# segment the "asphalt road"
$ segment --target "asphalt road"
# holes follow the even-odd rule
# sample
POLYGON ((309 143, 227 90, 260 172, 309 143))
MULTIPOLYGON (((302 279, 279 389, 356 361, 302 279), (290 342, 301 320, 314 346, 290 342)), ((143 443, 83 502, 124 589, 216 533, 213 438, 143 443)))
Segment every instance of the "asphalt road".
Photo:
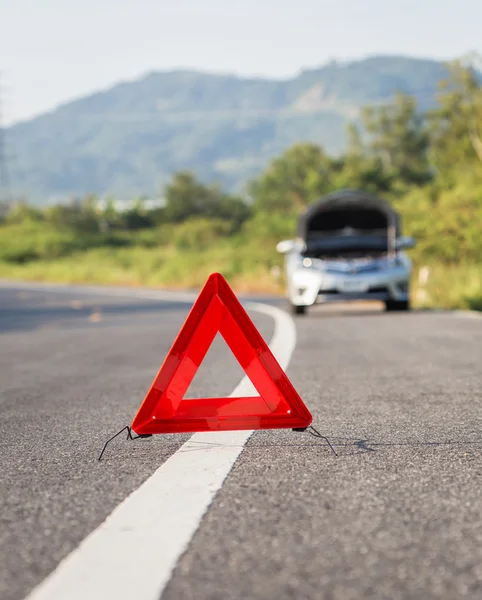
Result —
MULTIPOLYGON (((297 342, 286 372, 314 416, 314 425, 336 445, 337 458, 322 440, 292 431, 257 431, 250 438, 180 557, 162 595, 163 600, 300 599, 453 599, 482 597, 482 319, 439 313, 390 314, 374 310, 322 309, 296 319, 297 342)), ((130 422, 191 306, 170 296, 110 295, 99 290, 43 290, 21 286, 0 288, 0 599, 20 600, 47 577, 133 491, 137 489, 189 439, 189 435, 169 435, 130 442, 120 438, 113 442, 101 463, 96 460, 105 439, 130 422)), ((216 340, 190 389, 190 397, 229 395, 244 375, 221 341, 216 340)), ((273 319, 254 310, 249 313, 264 338, 269 342, 275 329, 273 319)), ((159 538, 154 547, 160 558, 169 540, 159 538)), ((146 598, 141 585, 136 598, 146 598)))

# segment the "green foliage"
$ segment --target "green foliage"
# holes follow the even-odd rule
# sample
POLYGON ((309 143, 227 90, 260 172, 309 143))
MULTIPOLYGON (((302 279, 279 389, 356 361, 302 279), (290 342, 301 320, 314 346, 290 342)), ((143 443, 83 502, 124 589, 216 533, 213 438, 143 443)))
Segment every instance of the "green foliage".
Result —
POLYGON ((12 207, 10 211, 7 208, 4 222, 7 224, 19 224, 28 222, 33 223, 40 222, 44 220, 43 212, 39 209, 33 206, 31 206, 23 202, 21 202, 12 207))
POLYGON ((164 217, 169 222, 178 223, 190 218, 198 216, 209 218, 223 219, 232 222, 233 230, 237 230, 250 215, 250 209, 241 199, 228 196, 216 186, 207 186, 198 182, 191 172, 181 172, 174 175, 173 179, 166 187, 165 193, 167 202, 164 217))
POLYGON ((429 274, 427 283, 422 286, 417 282, 418 271, 415 270, 412 284, 414 303, 421 307, 437 307, 449 309, 476 310, 482 310, 482 274, 481 263, 461 262, 453 266, 436 263, 422 263, 428 270, 429 274))
POLYGON ((264 246, 276 244, 281 239, 292 237, 296 226, 296 219, 292 214, 275 211, 271 213, 259 211, 243 226, 243 237, 249 239, 258 239, 264 246))
POLYGON ((393 173, 384 169, 383 164, 380 158, 366 155, 366 154, 359 156, 347 154, 341 163, 341 168, 338 168, 331 182, 330 191, 345 187, 356 189, 362 189, 372 193, 380 193, 384 194, 392 190, 396 186, 396 181, 393 173))
POLYGON ((108 247, 114 249, 133 244, 133 239, 123 234, 100 234, 94 235, 90 234, 78 235, 75 231, 57 227, 51 223, 34 223, 27 221, 22 223, 0 226, 0 261, 15 263, 25 263, 42 259, 51 260, 81 252, 94 247, 108 247))
POLYGON ((0 243, 0 260, 7 262, 22 263, 28 262, 43 257, 50 259, 55 259, 65 254, 75 241, 71 233, 59 231, 51 227, 46 228, 37 224, 26 221, 26 223, 6 225, 1 228, 0 243))
POLYGON ((431 145, 431 159, 437 171, 438 177, 446 184, 453 185, 462 171, 474 171, 482 178, 482 91, 479 79, 472 69, 463 66, 458 62, 454 62, 450 68, 449 77, 440 82, 439 104, 437 108, 428 112, 427 116, 430 127, 431 145))
POLYGON ((482 142, 482 88, 470 69, 455 63, 451 68, 449 78, 442 84, 438 108, 421 113, 414 99, 397 93, 391 103, 364 108, 360 122, 352 124, 347 131, 347 152, 336 158, 329 156, 323 147, 306 140, 289 147, 267 165, 264 171, 249 183, 250 204, 216 186, 203 184, 189 171, 176 172, 163 190, 165 205, 150 209, 143 198, 139 198, 126 210, 120 210, 112 198, 102 205, 95 196, 87 196, 67 204, 38 209, 22 203, 12 207, 0 225, 0 276, 129 284, 200 286, 212 270, 221 271, 241 290, 271 291, 280 290, 278 281, 271 276, 271 268, 282 266, 283 259, 275 250, 276 242, 294 236, 298 214, 322 195, 340 188, 358 188, 379 194, 389 200, 401 214, 405 234, 416 237, 417 245, 411 252, 416 266, 429 266, 431 274, 426 288, 419 289, 414 273, 415 302, 421 305, 482 309, 482 142))
POLYGON ((468 181, 460 181, 454 189, 415 189, 395 202, 395 206, 401 213, 406 231, 417 239, 417 246, 412 254, 417 261, 429 261, 452 265, 462 262, 468 262, 482 264, 482 237, 479 232, 482 221, 482 187, 475 187, 468 181))
POLYGON ((45 219, 59 229, 70 229, 81 234, 88 234, 100 232, 99 221, 96 206, 96 198, 93 196, 88 196, 81 200, 73 201, 68 205, 57 205, 49 207, 45 211, 45 219))
POLYGON ((432 178, 428 157, 429 137, 423 117, 417 112, 416 100, 398 93, 391 104, 375 107, 366 107, 362 112, 363 135, 354 123, 348 129, 348 150, 344 157, 334 159, 327 156, 322 148, 312 143, 300 143, 290 148, 281 156, 273 160, 266 171, 251 184, 251 194, 256 198, 256 209, 268 211, 273 210, 298 213, 323 194, 341 187, 361 188, 376 193, 385 193, 394 190, 398 186, 427 184, 432 178))
POLYGON ((362 112, 362 121, 369 138, 367 154, 379 159, 384 171, 402 183, 420 185, 432 180, 428 159, 429 135, 424 123, 423 115, 418 113, 415 98, 398 93, 391 104, 379 107, 365 107, 362 112))
POLYGON ((228 237, 231 232, 229 223, 220 219, 197 218, 188 220, 184 223, 172 228, 172 242, 177 249, 182 250, 195 250, 200 251, 208 248, 219 242, 221 238, 228 237))
POLYGON ((301 143, 290 148, 278 158, 274 159, 266 171, 256 180, 251 185, 251 194, 256 200, 256 209, 269 212, 273 210, 286 212, 301 211, 321 194, 329 188, 329 184, 332 173, 332 160, 327 157, 321 147, 311 143, 301 143))

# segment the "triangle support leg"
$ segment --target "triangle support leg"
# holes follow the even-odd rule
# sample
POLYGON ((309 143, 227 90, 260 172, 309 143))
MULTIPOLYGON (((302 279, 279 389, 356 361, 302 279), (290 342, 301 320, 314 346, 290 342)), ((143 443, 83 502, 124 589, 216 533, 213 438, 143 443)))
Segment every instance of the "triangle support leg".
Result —
POLYGON ((327 437, 323 435, 311 425, 309 427, 305 428, 293 428, 293 431, 300 432, 306 432, 315 437, 320 438, 325 440, 334 454, 338 457, 338 455, 335 450, 331 443, 327 437))
POLYGON ((151 437, 153 434, 142 434, 133 436, 132 433, 131 427, 127 425, 105 442, 104 446, 98 458, 99 462, 100 461, 109 443, 122 433, 127 430, 127 440, 135 440, 135 439, 151 437))

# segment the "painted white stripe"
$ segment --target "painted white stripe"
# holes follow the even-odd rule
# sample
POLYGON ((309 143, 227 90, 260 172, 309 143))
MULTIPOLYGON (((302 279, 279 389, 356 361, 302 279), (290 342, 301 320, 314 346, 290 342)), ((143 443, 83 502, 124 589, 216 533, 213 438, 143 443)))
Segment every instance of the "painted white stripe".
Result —
MULTIPOLYGON (((28 596, 28 600, 105 600, 112 597, 118 600, 159 600, 180 557, 187 548, 204 515, 251 435, 252 431, 196 433, 150 477, 144 484, 123 501, 102 524, 81 543, 58 567, 55 571, 28 596)), ((296 341, 296 329, 293 321, 287 313, 274 307, 253 303, 246 307, 273 317, 275 322, 274 334, 270 344, 270 348, 283 369, 287 369, 296 341)), ((230 396, 244 396, 256 393, 249 379, 245 376, 230 396)))

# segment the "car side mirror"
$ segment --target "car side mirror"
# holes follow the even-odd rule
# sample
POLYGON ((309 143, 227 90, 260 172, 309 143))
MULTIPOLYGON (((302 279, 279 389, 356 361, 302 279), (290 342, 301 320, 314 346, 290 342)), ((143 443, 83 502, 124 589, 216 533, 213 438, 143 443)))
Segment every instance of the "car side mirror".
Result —
POLYGON ((401 250, 413 248, 416 246, 416 240, 412 237, 405 236, 398 239, 397 238, 396 245, 397 250, 401 250))
POLYGON ((286 240, 279 242, 276 247, 277 252, 281 254, 286 254, 294 250, 295 246, 295 242, 292 240, 286 240))

